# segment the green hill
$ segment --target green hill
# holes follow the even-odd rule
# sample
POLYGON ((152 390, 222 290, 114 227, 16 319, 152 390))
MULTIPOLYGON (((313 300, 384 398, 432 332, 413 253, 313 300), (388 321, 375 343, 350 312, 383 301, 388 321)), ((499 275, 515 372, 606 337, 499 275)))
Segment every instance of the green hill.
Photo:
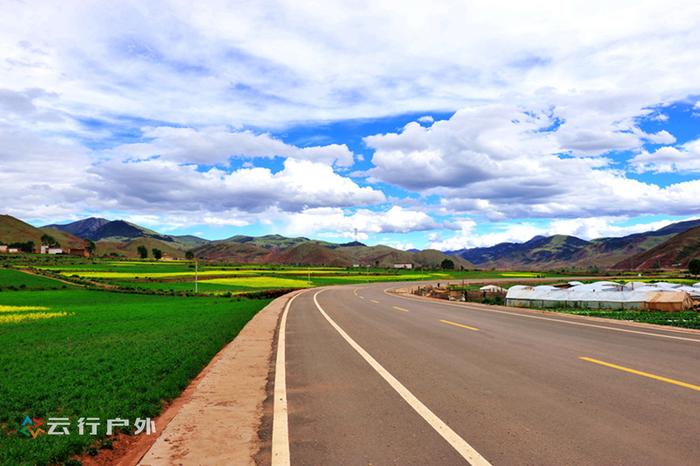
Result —
POLYGON ((81 248, 85 247, 85 241, 70 234, 56 229, 44 227, 40 229, 9 215, 0 215, 0 241, 6 244, 21 243, 33 241, 37 249, 41 243, 41 238, 45 233, 51 236, 65 248, 81 248))
POLYGON ((617 269, 644 270, 658 268, 686 268, 689 261, 695 258, 700 258, 700 227, 696 227, 676 235, 662 243, 648 250, 623 260, 613 267, 617 269))

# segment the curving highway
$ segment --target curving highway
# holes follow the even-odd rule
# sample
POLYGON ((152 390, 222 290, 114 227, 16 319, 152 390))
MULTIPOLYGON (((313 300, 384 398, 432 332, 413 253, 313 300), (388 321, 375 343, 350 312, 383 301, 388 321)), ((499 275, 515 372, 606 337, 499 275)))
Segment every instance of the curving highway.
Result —
POLYGON ((275 372, 272 464, 317 465, 449 465, 453 464, 614 465, 687 465, 700 463, 700 334, 640 325, 420 299, 386 292, 387 284, 309 290, 296 297, 283 316, 275 372))

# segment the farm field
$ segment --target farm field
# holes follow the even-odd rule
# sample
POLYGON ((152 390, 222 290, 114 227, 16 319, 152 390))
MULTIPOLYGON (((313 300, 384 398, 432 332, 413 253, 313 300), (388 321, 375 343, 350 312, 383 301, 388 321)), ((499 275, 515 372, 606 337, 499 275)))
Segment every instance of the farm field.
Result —
POLYGON ((646 323, 661 325, 668 325, 672 326, 696 329, 700 329, 700 312, 695 311, 677 312, 645 311, 615 310, 601 310, 564 308, 566 309, 548 308, 548 311, 560 312, 578 315, 624 320, 646 323))
MULTIPOLYGON (((0 464, 50 464, 65 461, 73 454, 101 446, 101 441, 89 436, 69 435, 26 438, 16 432, 25 414, 36 418, 69 417, 74 424, 78 417, 97 417, 103 420, 100 432, 104 436, 104 420, 110 418, 134 419, 157 416, 166 401, 174 399, 224 345, 233 339, 250 318, 270 301, 213 297, 162 296, 111 292, 70 287, 66 289, 42 291, 10 291, 0 293, 0 451, 0 464)), ((16 279, 13 274, 1 273, 0 279, 16 279)))
MULTIPOLYGON (((320 286, 382 282, 434 280, 453 280, 473 278, 485 278, 487 274, 431 272, 395 273, 388 273, 384 270, 360 273, 348 272, 344 269, 330 270, 315 270, 309 271, 302 268, 292 270, 273 270, 269 269, 247 270, 209 270, 199 273, 198 293, 207 293, 246 292, 266 289, 270 290, 279 289, 302 288, 320 286)), ((122 288, 143 289, 167 291, 195 291, 194 274, 183 273, 175 274, 162 274, 150 273, 130 274, 107 272, 78 272, 73 274, 83 278, 96 279, 122 288)), ((511 278, 496 275, 492 278, 511 278)))
MULTIPOLYGON (((306 267, 251 265, 238 266, 211 264, 200 264, 198 272, 198 294, 244 293, 265 290, 276 290, 340 284, 356 284, 387 281, 446 280, 504 278, 533 278, 557 275, 549 273, 481 271, 435 271, 361 268, 306 267)), ((69 280, 81 279, 125 289, 170 292, 194 292, 195 269, 193 263, 188 261, 167 262, 102 260, 77 262, 73 260, 65 264, 35 265, 36 270, 69 280)))
POLYGON ((10 269, 0 268, 0 291, 4 290, 23 289, 31 290, 34 289, 52 289, 67 288, 66 284, 61 282, 40 276, 32 275, 16 270, 10 269))

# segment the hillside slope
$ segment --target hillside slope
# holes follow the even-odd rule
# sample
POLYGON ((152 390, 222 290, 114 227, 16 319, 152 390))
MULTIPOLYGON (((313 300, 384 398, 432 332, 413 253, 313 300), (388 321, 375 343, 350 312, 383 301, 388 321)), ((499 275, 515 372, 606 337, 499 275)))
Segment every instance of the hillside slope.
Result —
POLYGON ((657 230, 633 234, 622 237, 601 238, 587 241, 571 236, 557 235, 546 237, 538 236, 524 243, 503 243, 488 247, 466 249, 452 252, 482 268, 530 269, 539 270, 559 268, 574 268, 583 269, 616 267, 621 261, 649 250, 692 228, 700 226, 700 220, 692 220, 672 224, 657 230))
POLYGON ((103 240, 95 242, 96 248, 96 256, 111 256, 133 258, 140 258, 138 251, 139 246, 145 246, 148 252, 148 259, 153 257, 152 249, 159 249, 166 257, 181 259, 185 259, 185 251, 176 247, 171 243, 149 237, 140 237, 127 241, 113 241, 103 240))
POLYGON ((613 266, 617 269, 636 270, 644 270, 656 268, 686 268, 689 261, 695 258, 700 258, 700 227, 696 227, 677 235, 666 241, 646 251, 623 260, 613 266))
POLYGON ((193 253, 199 258, 207 260, 225 261, 235 263, 240 263, 244 264, 251 263, 266 263, 272 252, 254 244, 223 241, 214 241, 193 249, 193 253))
POLYGON ((0 241, 6 244, 21 242, 33 241, 37 249, 40 245, 42 235, 48 234, 58 241, 63 248, 81 248, 85 247, 85 241, 68 233, 50 228, 37 228, 14 217, 7 215, 0 215, 0 241))
POLYGON ((535 268, 550 267, 554 264, 567 263, 589 243, 576 237, 563 235, 556 235, 548 237, 537 236, 524 243, 503 243, 490 247, 469 249, 456 253, 461 257, 478 266, 509 269, 514 268, 535 268))

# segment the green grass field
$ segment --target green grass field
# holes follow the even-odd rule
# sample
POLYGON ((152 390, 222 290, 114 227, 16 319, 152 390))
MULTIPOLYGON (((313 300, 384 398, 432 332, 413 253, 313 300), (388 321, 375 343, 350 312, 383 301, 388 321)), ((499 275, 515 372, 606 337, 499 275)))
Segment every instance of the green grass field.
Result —
POLYGON ((32 275, 11 269, 0 268, 0 291, 4 290, 19 289, 54 289, 65 288, 67 284, 51 279, 40 276, 32 275))
MULTIPOLYGON (((264 265, 228 265, 200 263, 198 273, 198 294, 244 293, 267 290, 298 288, 344 284, 428 280, 441 281, 467 279, 528 278, 557 276, 551 273, 521 272, 387 269, 371 268, 307 267, 264 265)), ((195 289, 194 280, 195 276, 194 263, 187 261, 152 261, 84 260, 80 263, 73 260, 64 264, 39 265, 35 268, 63 278, 87 280, 133 290, 147 290, 151 292, 192 293, 195 289)))
POLYGON ((546 310, 551 311, 580 315, 632 321, 661 325, 667 325, 687 328, 700 329, 700 312, 695 311, 677 312, 645 311, 615 310, 603 310, 571 309, 567 308, 563 309, 549 308, 546 310))
POLYGON ((17 291, 0 293, 0 451, 0 464, 48 464, 61 462, 90 446, 93 438, 86 436, 41 436, 35 439, 26 438, 15 432, 25 414, 35 417, 69 417, 74 423, 77 417, 121 418, 154 417, 160 412, 164 402, 178 396, 188 383, 211 359, 215 353, 234 337, 251 317, 269 301, 265 300, 236 300, 212 297, 179 297, 113 293, 72 288, 52 291, 17 291), (30 314, 35 316, 29 320, 22 317, 30 314))

